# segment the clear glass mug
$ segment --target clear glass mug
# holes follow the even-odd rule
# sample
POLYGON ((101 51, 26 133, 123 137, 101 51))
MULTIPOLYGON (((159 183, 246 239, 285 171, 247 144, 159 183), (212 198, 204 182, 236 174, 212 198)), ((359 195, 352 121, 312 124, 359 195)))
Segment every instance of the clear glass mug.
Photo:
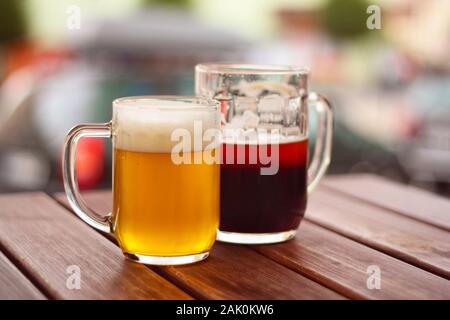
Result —
POLYGON ((317 185, 324 174, 330 162, 333 130, 333 113, 329 102, 321 95, 308 91, 308 69, 290 66, 256 65, 240 64, 201 64, 196 66, 195 83, 197 96, 218 100, 221 105, 223 138, 221 168, 221 218, 217 240, 226 242, 246 244, 258 244, 282 242, 294 237, 306 209, 307 196, 317 185), (316 142, 311 162, 308 168, 308 111, 309 107, 315 107, 317 113, 316 142))
POLYGON ((218 162, 210 161, 206 163, 207 156, 218 154, 220 142, 210 137, 209 142, 205 140, 205 132, 212 130, 220 131, 220 111, 218 102, 212 100, 186 97, 149 97, 122 97, 113 102, 113 118, 111 122, 102 124, 82 124, 75 127, 67 134, 64 150, 63 173, 65 190, 71 206, 77 215, 88 224, 101 231, 114 234, 125 256, 140 263, 159 265, 171 265, 191 263, 205 259, 215 241, 219 222, 219 187, 220 171, 218 162), (80 195, 75 172, 75 155, 77 142, 83 137, 112 138, 113 148, 113 212, 102 216, 87 206, 80 195), (191 140, 179 141, 181 137, 191 140))

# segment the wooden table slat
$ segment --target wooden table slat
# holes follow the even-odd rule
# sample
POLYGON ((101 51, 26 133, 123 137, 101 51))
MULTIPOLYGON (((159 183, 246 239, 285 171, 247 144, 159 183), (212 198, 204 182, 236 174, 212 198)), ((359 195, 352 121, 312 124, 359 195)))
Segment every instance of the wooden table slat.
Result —
POLYGON ((0 300, 8 299, 9 300, 23 299, 42 300, 46 298, 16 267, 9 260, 4 254, 0 252, 0 300))
MULTIPOLYGON (((207 299, 343 299, 341 295, 313 281, 308 278, 285 267, 244 246, 231 245, 216 243, 208 259, 196 264, 181 266, 159 267, 151 267, 156 271, 196 297, 207 299)), ((105 212, 111 210, 111 191, 88 192, 84 196, 87 203, 97 210, 105 212)), ((60 194, 55 197, 67 206, 67 201, 64 194, 60 194)))
POLYGON ((42 193, 32 193, 28 194, 0 195, 0 247, 11 256, 18 267, 34 278, 34 282, 40 284, 40 288, 44 288, 47 296, 58 299, 189 299, 190 296, 154 272, 144 266, 126 261, 121 252, 114 244, 95 232, 88 226, 69 212, 54 200, 42 193), (72 286, 66 286, 67 282, 74 284, 69 278, 78 269, 67 269, 71 266, 79 267, 81 278, 81 288, 77 289, 72 286))
MULTIPOLYGON (((0 195, 0 248, 5 254, 0 253, 0 297, 43 299, 47 298, 84 299, 179 299, 199 298, 214 299, 338 299, 346 298, 373 299, 450 299, 450 240, 448 211, 450 201, 413 188, 409 188, 368 175, 328 177, 309 199, 307 214, 295 239, 285 243, 263 246, 241 246, 217 243, 207 260, 193 265, 160 267, 147 267, 126 260, 110 235, 100 234, 85 224, 57 202, 42 193, 0 195), (66 268, 71 265, 79 265, 81 273, 81 290, 71 290, 65 286, 68 275, 66 268), (381 271, 381 290, 369 289, 366 283, 368 266, 379 266, 381 271)), ((87 192, 85 198, 95 209, 106 212, 111 209, 111 191, 87 192)), ((56 198, 62 205, 67 206, 65 195, 59 193, 56 198)))
POLYGON ((409 186, 400 184, 378 176, 362 174, 354 175, 331 176, 323 181, 322 186, 327 187, 346 195, 351 196, 359 200, 366 201, 378 206, 394 211, 398 213, 441 228, 450 232, 450 200, 444 198, 423 190, 409 186))
POLYGON ((258 251, 280 263, 317 281, 351 298, 362 299, 450 299, 450 281, 418 268, 394 258, 307 221, 303 221, 298 231, 296 238, 289 242, 273 245, 255 247, 258 251), (369 266, 379 267, 381 272, 381 286, 380 290, 367 288, 367 280, 369 276, 367 272, 369 266))
POLYGON ((167 267, 161 268, 162 274, 177 282, 180 286, 187 287, 201 297, 211 299, 342 299, 341 295, 275 262, 244 246, 218 243, 213 249, 210 258, 196 265, 190 265, 175 267, 167 267))
POLYGON ((354 240, 424 269, 437 274, 448 279, 450 278, 450 233, 435 227, 401 215, 394 214, 385 209, 363 202, 358 202, 325 188, 319 187, 310 199, 306 216, 307 219, 354 240))

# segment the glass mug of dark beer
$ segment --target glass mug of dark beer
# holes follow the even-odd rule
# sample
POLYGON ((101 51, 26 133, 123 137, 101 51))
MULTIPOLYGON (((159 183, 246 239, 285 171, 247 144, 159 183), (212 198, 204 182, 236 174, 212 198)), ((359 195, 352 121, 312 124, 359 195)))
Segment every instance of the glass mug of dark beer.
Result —
POLYGON ((258 244, 282 242, 294 237, 306 209, 307 196, 316 186, 329 165, 332 144, 333 116, 331 107, 327 100, 317 93, 308 92, 308 69, 286 66, 231 64, 201 64, 196 66, 196 94, 201 97, 216 99, 221 103, 223 141, 222 145, 221 174, 220 225, 217 240, 226 242, 246 244, 258 244), (315 107, 317 120, 315 149, 308 169, 308 111, 309 107, 315 107))
POLYGON ((205 99, 184 97, 165 97, 132 97, 116 99, 113 103, 113 118, 110 123, 100 124, 82 124, 75 127, 68 133, 64 149, 63 174, 65 188, 68 199, 75 213, 83 220, 96 229, 114 234, 125 256, 135 261, 147 264, 162 265, 171 265, 192 263, 206 258, 215 240, 219 222, 219 186, 220 170, 218 161, 205 161, 211 153, 219 154, 220 140, 207 142, 203 135, 209 130, 220 131, 220 111, 218 102, 205 99), (75 174, 75 154, 77 142, 82 137, 112 138, 113 146, 113 212, 106 215, 100 215, 87 206, 80 195, 75 174), (180 135, 173 135, 180 131, 192 140, 179 142, 180 135), (180 162, 178 158, 181 152, 188 161, 180 162), (184 148, 180 149, 180 142, 184 148))

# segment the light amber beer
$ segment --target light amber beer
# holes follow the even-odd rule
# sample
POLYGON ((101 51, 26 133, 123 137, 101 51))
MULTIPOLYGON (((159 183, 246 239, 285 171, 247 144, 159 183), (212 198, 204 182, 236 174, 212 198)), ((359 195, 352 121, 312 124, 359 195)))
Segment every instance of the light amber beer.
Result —
MULTIPOLYGON (((177 108, 171 104, 167 106, 161 105, 153 109, 135 102, 132 106, 122 103, 114 108, 113 125, 114 162, 112 227, 123 251, 142 260, 146 257, 171 257, 196 255, 209 252, 215 240, 219 224, 220 174, 220 163, 208 163, 202 160, 196 163, 175 163, 172 154, 177 141, 173 140, 172 133, 178 128, 192 134, 192 139, 201 139, 205 129, 219 127, 219 113, 214 113, 206 108, 177 108), (200 121, 202 126, 200 131, 194 132, 194 121, 200 121)), ((202 143, 195 145, 192 140, 182 152, 190 159, 203 159, 206 154, 212 150, 218 152, 219 145, 209 150, 204 149, 206 145, 202 143)))
POLYGON ((209 251, 214 242, 219 223, 219 181, 220 169, 218 164, 173 164, 170 153, 135 152, 115 148, 114 153, 115 160, 114 167, 114 195, 113 214, 116 237, 125 251, 143 255, 164 256, 188 255, 209 251))

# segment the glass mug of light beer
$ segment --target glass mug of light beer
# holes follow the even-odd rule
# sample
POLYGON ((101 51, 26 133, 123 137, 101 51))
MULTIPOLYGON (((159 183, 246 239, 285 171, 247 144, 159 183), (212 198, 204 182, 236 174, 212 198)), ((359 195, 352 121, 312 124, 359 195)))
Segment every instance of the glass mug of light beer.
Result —
POLYGON ((218 241, 247 244, 258 244, 282 242, 293 237, 304 215, 308 195, 315 187, 327 169, 330 159, 332 140, 333 115, 331 107, 327 100, 317 93, 308 92, 308 69, 286 66, 231 64, 201 64, 196 66, 196 95, 217 100, 221 103, 223 137, 221 167, 221 217, 218 235, 218 241), (308 169, 308 111, 309 107, 315 107, 317 121, 315 146, 311 162, 308 169))
POLYGON ((113 102, 113 118, 110 123, 100 124, 82 124, 75 127, 68 133, 64 148, 63 175, 66 193, 71 206, 80 218, 96 229, 114 234, 125 256, 140 263, 159 265, 171 265, 193 263, 206 258, 215 240, 219 222, 219 204, 220 172, 219 161, 206 160, 219 154, 220 140, 211 134, 206 138, 206 133, 211 130, 220 131, 220 111, 218 102, 206 99, 183 97, 144 97, 119 98, 113 102), (75 156, 77 141, 83 137, 112 138, 113 150, 113 212, 102 216, 87 206, 80 195, 75 174, 75 156))

